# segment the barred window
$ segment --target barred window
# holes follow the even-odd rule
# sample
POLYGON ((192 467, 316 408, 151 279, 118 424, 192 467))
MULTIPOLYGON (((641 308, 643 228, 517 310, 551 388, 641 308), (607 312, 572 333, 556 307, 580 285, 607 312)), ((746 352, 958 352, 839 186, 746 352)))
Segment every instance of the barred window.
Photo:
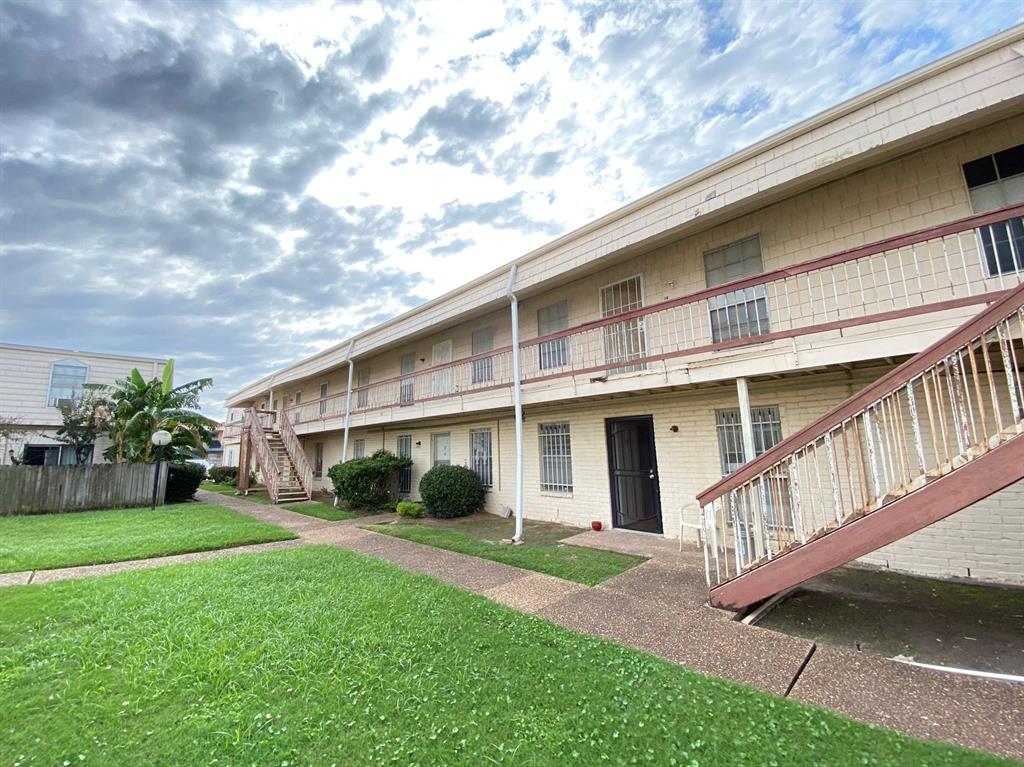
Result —
MULTIPOLYGON (((730 474, 746 463, 744 452, 740 414, 740 409, 716 410, 716 423, 723 476, 730 474)), ((778 406, 751 407, 751 416, 755 453, 759 455, 772 447, 782 439, 780 414, 778 406)))
MULTIPOLYGON (((605 361, 611 363, 622 362, 644 357, 646 353, 646 337, 642 318, 635 317, 603 327, 603 341, 605 361)), ((600 289, 601 317, 607 318, 642 308, 644 302, 642 277, 638 275, 600 289)), ((635 372, 647 368, 644 363, 611 369, 609 373, 635 372)))
MULTIPOLYGON (((398 457, 411 459, 412 455, 412 435, 401 435, 397 437, 396 452, 398 457)), ((401 469, 399 472, 399 492, 403 494, 409 494, 411 491, 412 466, 401 469)))
POLYGON ((316 478, 321 478, 323 473, 323 459, 324 443, 320 442, 315 443, 313 475, 316 478))
POLYGON ((566 423, 555 423, 551 424, 540 424, 539 429, 540 465, 540 485, 542 491, 562 493, 571 493, 573 489, 571 452, 570 425, 566 423))
POLYGON ((471 462, 472 470, 480 477, 482 484, 486 487, 492 487, 492 437, 490 429, 474 429, 470 431, 471 443, 471 462))
POLYGON ((356 439, 353 444, 353 458, 361 458, 365 457, 365 439, 356 439))
POLYGON ((323 417, 326 413, 327 407, 326 397, 328 396, 329 387, 328 383, 324 383, 320 385, 320 389, 319 415, 323 417))
MULTIPOLYGON (((537 310, 538 336, 545 336, 568 328, 568 301, 563 301, 537 310)), ((569 364, 569 357, 568 338, 565 336, 538 344, 538 364, 540 370, 561 367, 569 364)))
MULTIPOLYGON (((770 332, 769 317, 765 285, 757 285, 710 297, 708 303, 712 339, 714 343, 759 336, 770 332)), ((707 287, 712 288, 735 280, 763 273, 763 268, 759 235, 754 236, 705 252, 704 257, 707 287)))
MULTIPOLYGON (((964 164, 963 171, 974 213, 982 213, 1024 202, 1024 143, 964 164)), ((978 230, 989 276, 1011 274, 1024 270, 1024 218, 1017 216, 1007 220, 981 226, 978 230)))

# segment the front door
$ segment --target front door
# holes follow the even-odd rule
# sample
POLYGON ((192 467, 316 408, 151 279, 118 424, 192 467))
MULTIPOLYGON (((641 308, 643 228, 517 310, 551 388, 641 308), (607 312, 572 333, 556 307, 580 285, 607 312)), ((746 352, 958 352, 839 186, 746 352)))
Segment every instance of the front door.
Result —
POLYGON ((606 427, 613 523, 614 527, 656 533, 663 533, 653 422, 652 415, 606 419, 606 427))

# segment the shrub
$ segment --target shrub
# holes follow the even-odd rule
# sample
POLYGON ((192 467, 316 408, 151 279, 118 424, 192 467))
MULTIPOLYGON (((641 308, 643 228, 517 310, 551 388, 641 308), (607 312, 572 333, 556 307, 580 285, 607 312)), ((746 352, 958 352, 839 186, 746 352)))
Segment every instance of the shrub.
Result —
POLYGON ((426 472, 420 481, 419 490, 429 516, 440 518, 449 518, 465 516, 478 511, 484 503, 485 489, 478 475, 466 467, 450 465, 438 465, 426 472))
POLYGON ((212 480, 217 484, 232 485, 236 485, 238 478, 238 468, 231 466, 216 466, 209 469, 209 474, 212 480))
POLYGON ((398 471, 412 465, 411 459, 399 457, 385 450, 380 450, 369 457, 354 459, 332 466, 328 471, 336 495, 351 507, 359 509, 376 509, 385 508, 394 500, 397 487, 398 471))
POLYGON ((399 516, 409 518, 420 518, 424 516, 424 509, 422 504, 410 501, 401 501, 397 503, 396 511, 399 516))
POLYGON ((173 463, 169 465, 165 496, 165 503, 180 503, 191 499, 206 475, 206 467, 200 464, 187 463, 173 463))

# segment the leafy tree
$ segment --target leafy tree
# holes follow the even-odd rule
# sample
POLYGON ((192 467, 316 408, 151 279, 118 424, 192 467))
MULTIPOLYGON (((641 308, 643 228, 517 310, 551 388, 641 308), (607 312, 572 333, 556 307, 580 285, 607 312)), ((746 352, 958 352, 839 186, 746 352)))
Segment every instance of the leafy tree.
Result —
POLYGON ((76 464, 81 465, 88 463, 95 441, 105 432, 108 415, 107 404, 103 397, 91 392, 87 392, 72 399, 69 404, 61 405, 62 424, 55 434, 55 440, 74 448, 76 464))
POLYGON ((205 447, 213 439, 216 422, 198 413, 200 393, 213 384, 211 378, 204 378, 173 387, 174 361, 168 359, 161 377, 146 381, 136 368, 129 376, 108 387, 93 387, 103 389, 110 403, 110 414, 107 429, 112 445, 103 453, 107 460, 118 462, 153 462, 157 456, 150 436, 159 429, 171 432, 172 442, 165 450, 164 459, 172 461, 182 461, 191 457, 194 452, 205 455, 205 447))

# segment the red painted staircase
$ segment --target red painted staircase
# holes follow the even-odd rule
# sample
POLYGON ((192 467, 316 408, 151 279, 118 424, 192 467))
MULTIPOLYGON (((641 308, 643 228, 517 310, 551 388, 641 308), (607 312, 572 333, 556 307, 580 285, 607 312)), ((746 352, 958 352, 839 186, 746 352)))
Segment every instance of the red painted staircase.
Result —
POLYGON ((1022 381, 1024 322, 1024 285, 1002 293, 974 318, 806 427, 698 495, 703 520, 710 600, 717 607, 740 610, 937 522, 1024 478, 1024 385, 1022 381))

